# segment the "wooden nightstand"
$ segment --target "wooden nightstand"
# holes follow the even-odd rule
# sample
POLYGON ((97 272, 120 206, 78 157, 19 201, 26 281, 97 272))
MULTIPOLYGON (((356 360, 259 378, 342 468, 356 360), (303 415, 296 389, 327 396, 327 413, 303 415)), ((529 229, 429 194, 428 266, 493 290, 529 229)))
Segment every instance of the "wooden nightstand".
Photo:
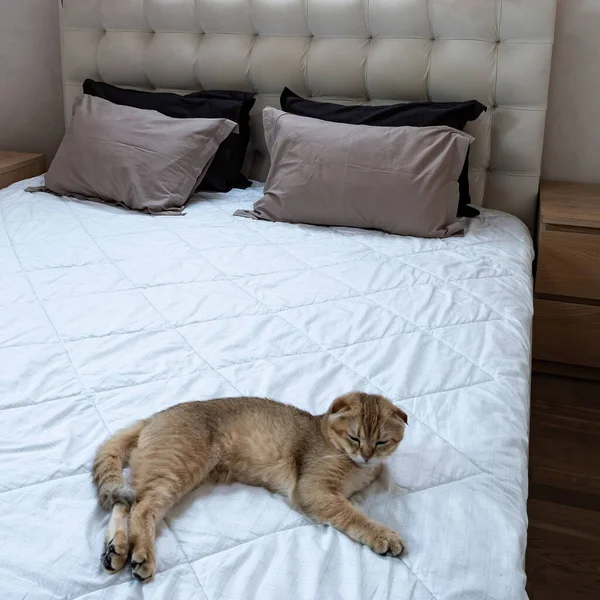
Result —
POLYGON ((600 368, 600 186, 552 182, 541 182, 538 248, 538 262, 535 287, 535 307, 533 337, 534 370, 561 372, 560 365, 568 365, 596 369, 600 368), (558 364, 556 370, 537 361, 550 361, 558 364))
POLYGON ((41 154, 24 153, 0 151, 0 189, 4 188, 16 182, 45 173, 45 157, 41 154))

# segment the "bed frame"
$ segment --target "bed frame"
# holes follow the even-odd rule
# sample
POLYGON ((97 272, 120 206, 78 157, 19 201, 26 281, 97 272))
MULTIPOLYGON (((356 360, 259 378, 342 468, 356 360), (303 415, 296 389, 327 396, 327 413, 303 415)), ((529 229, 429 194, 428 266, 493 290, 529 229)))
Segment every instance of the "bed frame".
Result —
POLYGON ((182 92, 204 89, 237 89, 253 91, 258 95, 253 117, 253 149, 249 160, 251 177, 264 180, 268 166, 259 113, 267 104, 276 106, 284 85, 307 97, 368 104, 416 101, 453 101, 479 99, 489 110, 466 130, 476 136, 470 159, 471 192, 474 203, 516 214, 532 228, 536 214, 556 6, 556 0, 61 0, 61 17, 65 114, 68 122, 73 101, 81 91, 81 84, 87 77, 121 86, 182 92))

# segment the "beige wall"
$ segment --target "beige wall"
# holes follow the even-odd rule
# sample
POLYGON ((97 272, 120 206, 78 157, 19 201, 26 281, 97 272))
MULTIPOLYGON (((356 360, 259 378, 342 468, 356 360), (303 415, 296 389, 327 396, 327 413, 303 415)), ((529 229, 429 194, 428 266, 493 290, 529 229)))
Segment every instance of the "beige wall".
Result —
POLYGON ((546 179, 600 183, 600 4, 600 0, 559 0, 551 81, 542 173, 546 179))
POLYGON ((64 132, 58 8, 58 0, 0 0, 0 149, 21 151, 42 152, 49 158, 55 153, 64 132))
MULTIPOLYGON (((43 152, 52 157, 63 135, 63 122, 58 9, 56 0, 0 0, 0 148, 43 152)), ((543 177, 564 180, 600 182, 600 44, 600 0, 559 0, 543 167, 543 177)))

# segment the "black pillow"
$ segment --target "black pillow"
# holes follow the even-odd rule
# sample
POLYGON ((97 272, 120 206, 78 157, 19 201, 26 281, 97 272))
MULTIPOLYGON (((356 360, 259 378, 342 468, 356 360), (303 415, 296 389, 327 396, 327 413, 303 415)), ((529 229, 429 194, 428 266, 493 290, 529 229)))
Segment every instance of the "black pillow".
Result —
POLYGON ((227 192, 234 188, 246 188, 251 184, 241 172, 250 137, 250 111, 256 101, 253 93, 238 91, 206 91, 196 92, 183 96, 173 93, 122 89, 112 85, 87 79, 83 85, 83 93, 105 99, 115 104, 156 111, 173 118, 225 118, 238 123, 239 132, 230 134, 220 145, 209 168, 197 190, 227 192))
MULTIPOLYGON (((467 122, 475 120, 487 109, 484 105, 477 101, 437 103, 433 102, 412 103, 381 106, 345 106, 337 104, 313 101, 300 97, 285 87, 280 98, 282 110, 293 114, 332 122, 378 126, 447 126, 464 131, 467 122)), ((473 217, 479 215, 479 211, 469 205, 471 201, 469 191, 468 168, 468 153, 458 182, 460 194, 457 216, 473 217)))

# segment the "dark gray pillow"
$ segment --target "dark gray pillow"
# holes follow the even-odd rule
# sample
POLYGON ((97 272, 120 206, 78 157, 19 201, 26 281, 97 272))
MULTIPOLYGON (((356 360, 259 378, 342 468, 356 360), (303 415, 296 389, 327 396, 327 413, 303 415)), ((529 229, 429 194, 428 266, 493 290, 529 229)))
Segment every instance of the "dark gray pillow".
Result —
POLYGON ((44 188, 29 188, 29 191, 48 191, 56 194, 116 204, 131 209, 145 211, 153 214, 168 213, 180 213, 205 174, 220 144, 238 125, 228 119, 178 119, 165 116, 158 112, 117 105, 106 100, 88 95, 81 95, 75 100, 72 121, 46 176, 44 188))
POLYGON ((239 134, 232 134, 221 144, 207 173, 200 185, 199 190, 229 192, 233 187, 245 189, 251 184, 241 172, 246 154, 250 137, 250 111, 255 103, 255 93, 236 91, 206 90, 191 93, 184 96, 174 93, 125 89, 88 79, 83 82, 83 92, 117 104, 149 110, 155 110, 167 116, 178 118, 226 118, 237 123, 239 127, 239 134))
MULTIPOLYGON (((402 104, 370 106, 345 106, 333 103, 310 100, 298 96, 286 87, 282 92, 280 100, 282 110, 301 116, 341 123, 391 127, 400 126, 424 127, 429 126, 447 126, 463 131, 469 121, 475 121, 487 108, 476 100, 461 102, 417 102, 402 104)), ((479 211, 471 205, 468 171, 468 153, 459 180, 459 198, 458 217, 475 217, 479 215, 479 211)))

